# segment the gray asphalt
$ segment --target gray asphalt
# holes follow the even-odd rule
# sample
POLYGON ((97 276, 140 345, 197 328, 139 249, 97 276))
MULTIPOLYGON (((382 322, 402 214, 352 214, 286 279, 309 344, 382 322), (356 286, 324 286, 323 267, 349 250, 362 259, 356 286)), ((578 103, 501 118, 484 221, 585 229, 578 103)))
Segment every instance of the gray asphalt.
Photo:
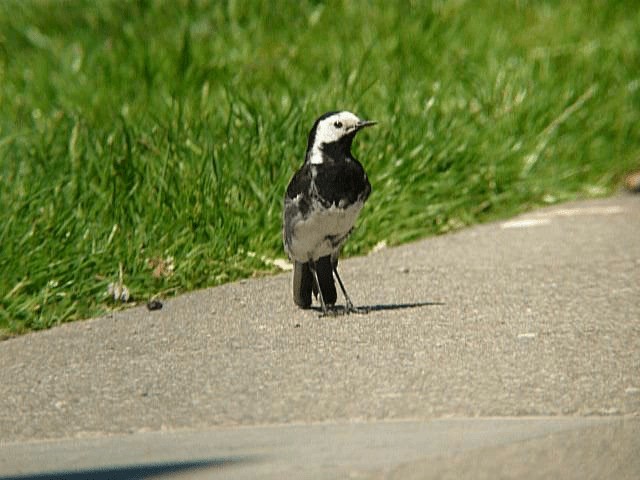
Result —
POLYGON ((542 474, 573 478, 639 478, 640 468, 640 197, 631 195, 551 207, 504 222, 494 223, 341 262, 342 276, 356 305, 371 307, 370 314, 319 318, 317 312, 297 310, 290 299, 290 274, 235 283, 170 299, 159 312, 141 307, 0 342, 0 477, 110 467, 164 465, 166 470, 147 470, 148 475, 171 472, 170 466, 183 462, 171 478, 280 477, 283 473, 310 478, 362 477, 385 478, 546 478, 542 474))

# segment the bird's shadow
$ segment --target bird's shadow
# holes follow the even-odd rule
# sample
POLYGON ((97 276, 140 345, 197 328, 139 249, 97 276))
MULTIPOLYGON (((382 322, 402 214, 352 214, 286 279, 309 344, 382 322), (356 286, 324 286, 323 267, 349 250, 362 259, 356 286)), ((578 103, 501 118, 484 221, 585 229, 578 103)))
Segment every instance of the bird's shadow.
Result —
MULTIPOLYGON (((366 314, 371 312, 397 310, 417 308, 431 306, 441 306, 446 304, 443 302, 438 302, 426 301, 424 302, 402 303, 385 304, 365 305, 357 307, 355 312, 348 311, 344 305, 336 305, 330 309, 328 315, 341 315, 353 313, 358 314, 366 314)), ((322 309, 318 306, 314 306, 310 309, 322 314, 322 309)))
POLYGON ((359 307, 371 312, 374 311, 379 311, 396 310, 416 308, 431 306, 440 306, 445 305, 444 302, 438 302, 427 301, 423 302, 406 303, 392 304, 379 304, 368 306, 359 307))

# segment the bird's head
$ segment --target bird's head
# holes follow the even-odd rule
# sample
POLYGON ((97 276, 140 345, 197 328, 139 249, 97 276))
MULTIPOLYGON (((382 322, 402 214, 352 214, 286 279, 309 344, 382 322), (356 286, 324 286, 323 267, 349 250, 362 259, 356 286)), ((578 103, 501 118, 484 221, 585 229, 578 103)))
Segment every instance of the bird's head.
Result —
POLYGON ((327 156, 336 160, 341 156, 345 156, 349 155, 352 141, 358 131, 368 126, 375 125, 377 122, 363 120, 351 112, 345 111, 338 112, 328 112, 319 117, 315 122, 309 134, 307 149, 307 161, 314 163, 322 163, 323 157, 327 156))

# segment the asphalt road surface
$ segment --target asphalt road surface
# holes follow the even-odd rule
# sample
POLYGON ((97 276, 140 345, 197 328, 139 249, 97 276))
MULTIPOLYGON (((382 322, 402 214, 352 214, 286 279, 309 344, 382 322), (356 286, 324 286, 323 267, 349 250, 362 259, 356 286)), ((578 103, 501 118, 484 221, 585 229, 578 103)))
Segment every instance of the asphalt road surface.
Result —
POLYGON ((506 221, 481 226, 341 262, 342 277, 356 305, 370 307, 369 314, 319 318, 317 311, 299 311, 291 301, 290 274, 244 281, 168 299, 159 312, 140 307, 15 338, 0 343, 0 478, 237 478, 543 478, 640 478, 640 197, 629 195, 550 207, 506 221))

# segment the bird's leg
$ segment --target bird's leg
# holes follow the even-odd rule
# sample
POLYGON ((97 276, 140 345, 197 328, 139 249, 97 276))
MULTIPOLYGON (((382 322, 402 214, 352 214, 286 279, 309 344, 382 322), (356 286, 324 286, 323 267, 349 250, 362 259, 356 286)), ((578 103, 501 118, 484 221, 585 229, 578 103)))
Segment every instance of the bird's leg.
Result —
POLYGON ((337 279, 345 298, 346 308, 346 313, 368 313, 368 310, 365 308, 358 308, 354 306, 351 300, 337 271, 337 267, 334 263, 333 267, 333 271, 336 278, 337 279))
POLYGON ((329 313, 323 297, 318 278, 316 269, 316 265, 313 260, 309 260, 308 264, 313 277, 314 282, 318 293, 318 297, 320 300, 322 311, 322 315, 325 316, 329 313))

